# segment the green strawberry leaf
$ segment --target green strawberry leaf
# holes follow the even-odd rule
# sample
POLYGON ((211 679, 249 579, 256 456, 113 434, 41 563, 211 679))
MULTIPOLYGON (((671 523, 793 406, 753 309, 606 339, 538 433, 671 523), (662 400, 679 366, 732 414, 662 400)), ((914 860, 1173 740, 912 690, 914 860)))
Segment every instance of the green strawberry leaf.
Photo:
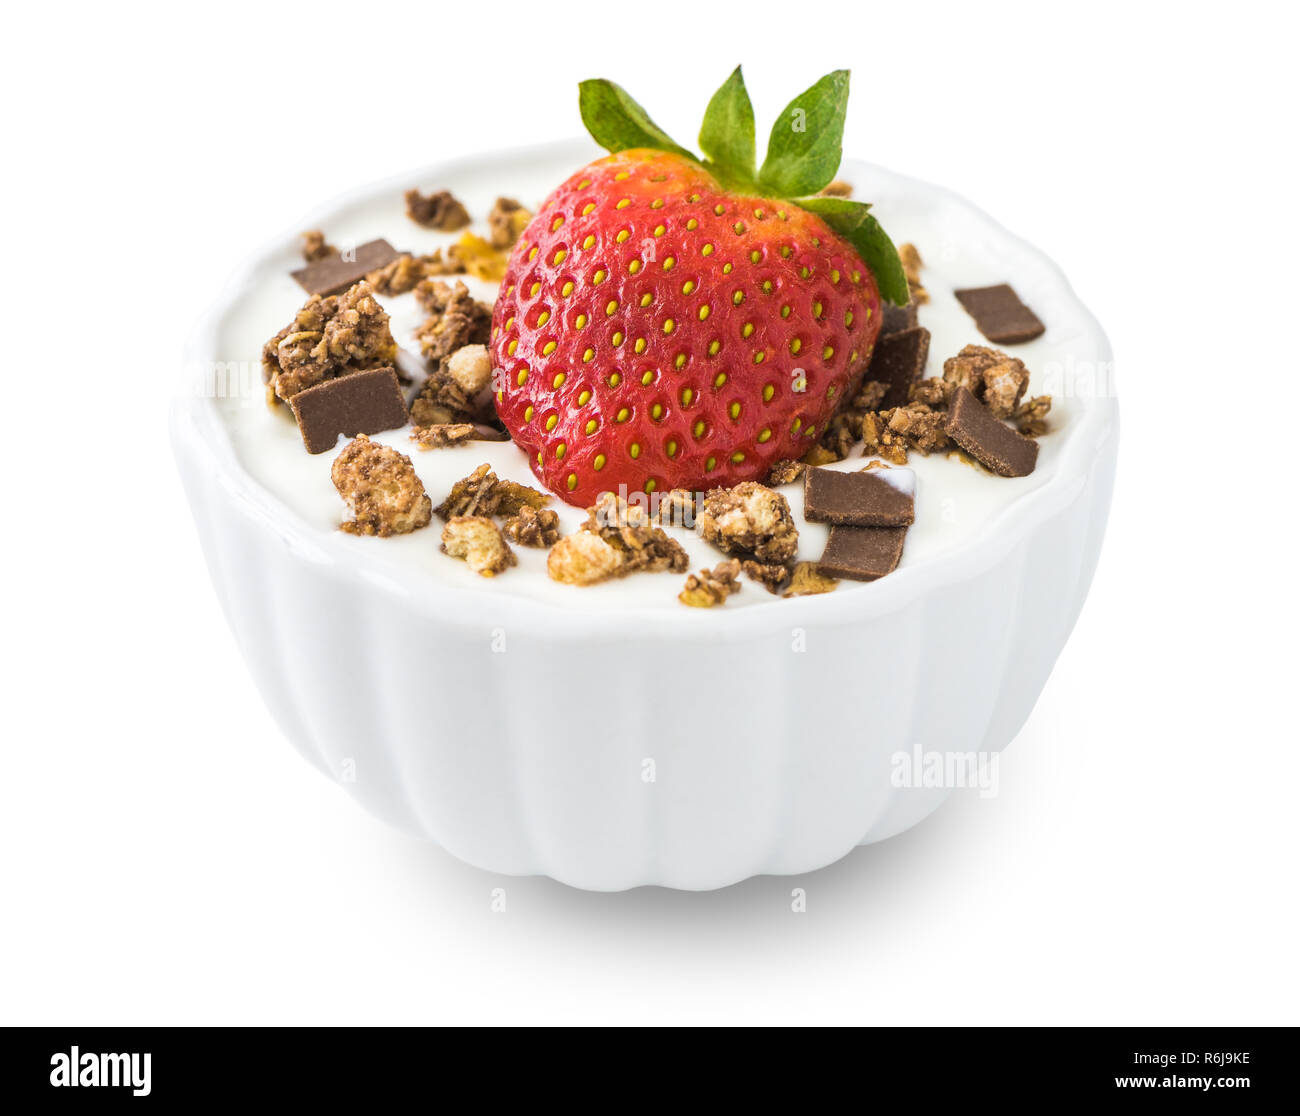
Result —
POLYGON ((842 152, 842 139, 849 89, 849 70, 837 70, 825 76, 787 105, 772 128, 765 161, 759 173, 759 184, 777 196, 791 198, 814 194, 832 181, 840 163, 842 152))
POLYGON ((795 204, 816 214, 851 244, 873 272, 883 298, 896 305, 903 306, 909 301, 910 294, 905 274, 896 249, 887 234, 869 211, 869 205, 845 199, 828 197, 809 197, 796 200, 795 204))
POLYGON ((584 125, 597 143, 612 153, 631 148, 650 148, 673 152, 694 160, 695 156, 679 146, 653 122, 643 108, 619 85, 604 79, 591 79, 579 83, 579 106, 584 125))
POLYGON ((743 78, 741 67, 737 67, 713 96, 706 110, 699 136, 700 148, 710 161, 705 166, 727 186, 734 188, 753 188, 755 180, 756 153, 754 112, 743 78))

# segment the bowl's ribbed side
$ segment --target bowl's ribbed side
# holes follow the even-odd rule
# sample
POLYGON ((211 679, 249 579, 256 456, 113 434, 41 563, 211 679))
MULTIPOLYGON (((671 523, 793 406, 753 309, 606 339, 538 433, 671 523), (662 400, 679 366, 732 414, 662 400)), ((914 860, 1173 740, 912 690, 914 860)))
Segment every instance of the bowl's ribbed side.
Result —
POLYGON ((176 452, 214 582, 237 641, 276 721, 303 754, 380 818, 424 835, 470 863, 505 874, 544 874, 578 887, 611 890, 649 884, 694 889, 719 887, 761 873, 799 873, 827 865, 858 845, 899 833, 937 808, 950 789, 893 785, 897 753, 999 751, 1027 718, 1078 614, 1095 566, 1114 477, 1115 428, 1071 498, 1003 554, 861 623, 846 609, 799 628, 786 625, 777 609, 765 634, 737 641, 675 639, 667 632, 594 631, 584 639, 514 620, 508 598, 442 624, 389 584, 357 575, 286 536, 221 480, 184 407, 174 421, 176 452))

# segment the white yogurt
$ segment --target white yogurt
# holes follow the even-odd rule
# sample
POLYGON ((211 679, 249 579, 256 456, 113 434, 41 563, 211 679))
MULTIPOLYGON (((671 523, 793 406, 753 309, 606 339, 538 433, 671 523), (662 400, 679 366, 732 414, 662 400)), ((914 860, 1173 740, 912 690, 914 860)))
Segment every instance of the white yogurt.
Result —
MULTIPOLYGON (((855 197, 874 202, 874 211, 896 242, 915 242, 926 263, 923 279, 932 300, 920 308, 920 321, 932 333, 928 374, 939 374, 943 360, 968 343, 986 343, 950 292, 955 288, 1009 281, 1048 326, 1043 338, 1009 349, 1031 369, 1030 394, 1054 393, 1050 433, 1041 439, 1037 470, 1027 478, 996 478, 952 456, 910 454, 917 516, 907 538, 901 566, 919 565, 973 538, 1014 501, 1049 481, 1084 400, 1059 396, 1062 374, 1094 366, 1101 358, 1085 321, 1050 267, 1033 274, 1012 272, 1001 261, 1015 242, 979 213, 954 204, 950 195, 861 163, 846 162, 841 175, 856 185, 855 197)), ((256 261, 253 280, 220 324, 220 360, 243 371, 243 391, 228 392, 216 402, 238 458, 251 475, 298 516, 323 532, 333 532, 348 515, 329 478, 336 452, 307 455, 287 406, 271 411, 264 403, 259 370, 261 345, 288 322, 306 297, 288 273, 302 263, 294 241, 256 261)), ((424 582, 434 577, 469 591, 542 598, 570 608, 600 610, 614 604, 681 610, 676 598, 682 575, 640 574, 598 586, 580 588, 557 584, 545 576, 546 551, 517 547, 520 565, 495 579, 484 579, 439 551, 440 520, 409 536, 381 539, 344 536, 345 544, 372 554, 377 575, 424 582)), ((565 144, 526 159, 466 160, 432 176, 412 177, 411 186, 451 189, 478 219, 472 229, 485 236, 485 216, 497 194, 515 196, 532 208, 596 151, 565 144)), ((397 248, 421 253, 453 242, 458 235, 424 231, 405 216, 401 189, 389 186, 317 216, 329 240, 340 247, 384 236, 397 248)), ((424 452, 408 442, 410 427, 373 436, 410 456, 435 505, 458 479, 487 461, 499 476, 537 486, 523 453, 512 444, 483 442, 424 452)), ((411 294, 382 298, 399 345, 419 357, 413 333, 424 317, 411 294)), ((801 483, 783 488, 799 526, 799 560, 819 559, 829 528, 803 520, 801 483)), ((666 528, 689 552, 693 568, 713 565, 724 557, 686 529, 666 528)), ((725 608, 779 606, 779 600, 748 580, 743 591, 730 599, 725 608)), ((575 530, 586 514, 555 499, 564 533, 575 530)), ((473 294, 491 304, 496 285, 465 279, 473 294)), ((854 455, 830 468, 857 470, 868 460, 854 455)), ((843 582, 837 592, 871 592, 871 585, 843 582)))

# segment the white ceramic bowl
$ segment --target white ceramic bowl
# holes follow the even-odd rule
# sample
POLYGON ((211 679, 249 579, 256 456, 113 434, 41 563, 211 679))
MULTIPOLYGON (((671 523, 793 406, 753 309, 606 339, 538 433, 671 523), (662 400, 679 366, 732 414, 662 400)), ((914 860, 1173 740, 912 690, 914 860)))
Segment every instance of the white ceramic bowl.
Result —
MULTIPOLYGON (((709 890, 762 873, 802 873, 830 864, 858 845, 896 835, 935 811, 953 787, 895 785, 899 752, 996 753, 1012 741, 1035 703, 1084 601, 1101 545, 1114 477, 1119 418, 1113 393, 1095 387, 1072 398, 1049 479, 1002 509, 960 546, 867 586, 740 609, 565 609, 549 601, 392 577, 349 538, 304 522, 244 469, 212 398, 178 397, 171 416, 175 451, 217 593, 258 686, 281 728, 302 754, 378 816, 430 839, 471 864, 506 874, 543 874, 581 888, 613 890, 645 885, 709 890)), ((922 198, 937 227, 980 242, 991 263, 987 281, 1012 280, 1035 308, 1069 315, 1088 360, 1109 368, 1106 339, 1054 265, 964 201, 940 189, 860 164, 846 164, 847 173, 881 193, 922 198)), ((197 328, 186 356, 190 367, 220 358, 217 332, 243 296, 259 263, 295 239, 296 229, 252 259, 197 328)), ((358 196, 420 183, 456 182, 457 165, 447 164, 358 192, 358 196)), ((571 146, 532 153, 581 165, 590 149, 571 146)))

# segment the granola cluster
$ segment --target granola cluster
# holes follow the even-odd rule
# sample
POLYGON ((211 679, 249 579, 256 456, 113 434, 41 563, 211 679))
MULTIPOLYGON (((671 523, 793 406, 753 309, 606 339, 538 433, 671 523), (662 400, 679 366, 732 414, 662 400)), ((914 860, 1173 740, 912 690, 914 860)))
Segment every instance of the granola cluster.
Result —
MULTIPOLYGON (((836 587, 837 580, 820 575, 814 562, 797 562, 793 560, 798 550, 798 532, 786 498, 764 485, 745 480, 733 488, 714 489, 700 502, 697 523, 699 535, 738 562, 738 571, 778 596, 799 597, 809 593, 827 593, 836 587)), ((702 572, 697 577, 699 584, 688 584, 694 598, 702 599, 720 592, 702 572)), ((794 480, 804 471, 801 463, 783 462, 776 476, 794 480)), ((684 604, 697 604, 697 600, 687 600, 685 591, 679 599, 684 604)), ((711 572, 715 575, 724 568, 725 564, 711 572)))
POLYGON ((945 429, 945 413, 925 403, 913 401, 903 406, 869 414, 863 420, 862 436, 865 455, 877 455, 894 464, 907 464, 909 449, 926 454, 947 449, 950 444, 945 429))
POLYGON ((1052 404, 1052 397, 1048 395, 1033 397, 1021 403, 1011 415, 1011 421, 1019 433, 1026 437, 1037 438, 1047 433, 1049 428, 1046 419, 1052 404))
POLYGON ((379 293, 389 295, 402 294, 414 289, 425 279, 469 274, 486 281, 497 282, 504 276, 507 253, 493 246, 489 241, 470 233, 465 233, 458 242, 444 250, 439 248, 427 254, 415 256, 405 252, 386 265, 368 274, 367 278, 379 293))
POLYGON ((421 450, 430 450, 459 445, 476 439, 479 432, 472 423, 448 423, 416 426, 409 437, 421 450))
POLYGON ((686 489, 673 489, 659 495, 652 508, 655 521, 660 524, 680 527, 687 529, 693 529, 695 525, 697 506, 697 493, 686 489))
POLYGON ((898 255, 907 281, 913 304, 924 304, 930 301, 929 293, 923 286, 920 276, 924 264, 918 250, 912 243, 904 243, 898 246, 898 255))
POLYGON ((458 516, 514 516, 525 506, 541 509, 552 500, 550 495, 514 481, 499 479, 488 464, 484 463, 467 476, 456 482, 447 497, 434 511, 445 521, 458 516))
POLYGON ((503 197, 498 197, 488 217, 491 245, 496 249, 506 251, 512 248, 534 215, 515 199, 503 197))
MULTIPOLYGON (((411 290, 422 280, 441 275, 469 274, 487 281, 497 282, 504 276, 508 253, 533 215, 514 199, 499 196, 488 216, 490 240, 465 231, 455 244, 422 256, 405 255, 372 276, 376 289, 385 294, 398 294, 411 290)), ((415 188, 406 192, 405 198, 408 217, 424 227, 448 232, 464 229, 472 220, 465 206, 447 190, 425 195, 415 188)))
POLYGON ((416 300, 429 316, 415 333, 423 354, 432 361, 441 362, 466 345, 487 343, 490 337, 491 309, 485 304, 474 299, 463 282, 457 280, 454 285, 436 279, 420 281, 415 290, 416 300))
POLYGON ((547 561, 548 576, 553 580, 566 584, 582 586, 592 585, 633 572, 624 566, 623 552, 604 539, 600 534, 583 529, 561 539, 551 548, 547 561))
POLYGON ((463 559, 471 570, 485 577, 492 577, 517 564, 517 558, 497 524, 488 516, 468 515, 449 518, 442 532, 440 551, 452 557, 463 559))
MULTIPOLYGON (((730 489, 716 489, 705 495, 698 509, 696 523, 699 535, 738 562, 737 571, 758 582, 771 594, 795 595, 795 580, 799 567, 793 565, 798 545, 798 533, 786 498, 766 486, 753 482, 744 482, 730 489)), ((803 463, 779 462, 772 470, 771 483, 789 483, 802 474, 805 468, 803 463)), ((702 599, 701 594, 715 594, 717 590, 702 573, 698 577, 702 583, 693 586, 688 582, 692 597, 702 599)), ((679 599, 688 604, 698 603, 684 593, 679 599)), ((715 575, 724 568, 725 564, 712 571, 715 575)))
POLYGON ((492 577, 517 564, 517 558, 507 540, 526 546, 547 546, 558 538, 558 515, 544 507, 552 497, 527 486, 498 478, 486 462, 468 476, 457 481, 444 501, 433 511, 445 521, 441 545, 442 553, 465 560, 471 569, 482 576, 492 577), (508 517, 503 528, 494 521, 493 516, 508 517))
POLYGON ((458 426, 473 422, 475 415, 472 401, 447 372, 436 368, 426 379, 410 408, 411 421, 417 427, 458 426))
POLYGON ((782 595, 786 597, 820 594, 833 591, 838 584, 838 579, 821 574, 817 561, 799 562, 792 570, 790 581, 782 595))
POLYGON ((520 545, 535 548, 545 548, 554 545, 559 539, 559 518, 557 513, 548 509, 538 509, 529 504, 524 504, 514 515, 507 519, 503 527, 504 534, 509 540, 520 545))
POLYGON ((478 343, 463 346, 456 350, 447 358, 445 366, 447 373, 462 391, 471 399, 489 388, 492 377, 492 365, 486 346, 478 343))
POLYGON ((852 447, 862 436, 862 423, 867 414, 878 410, 889 391, 889 384, 877 381, 868 381, 862 385, 857 394, 829 421, 820 441, 820 447, 827 452, 816 456, 822 460, 809 460, 805 463, 815 466, 847 458, 852 447))
POLYGON ((368 284, 362 280, 338 296, 312 296, 299 311, 293 321, 265 344, 262 356, 264 379, 268 382, 268 402, 286 401, 298 392, 326 380, 352 372, 394 364, 398 349, 389 327, 389 317, 379 304, 368 284))
POLYGON ((740 591, 742 587, 738 580, 741 569, 741 562, 734 558, 718 564, 711 570, 705 569, 688 575, 683 589, 678 596, 679 602, 692 607, 706 608, 724 604, 729 596, 740 591))
POLYGON ((588 512, 588 518, 577 532, 560 539, 548 554, 548 574, 554 580, 571 585, 589 585, 638 572, 654 572, 665 570, 684 572, 689 563, 686 551, 660 528, 653 525, 648 510, 638 504, 630 504, 614 493, 605 493, 588 512))
POLYGON ((416 287, 416 298, 430 315, 415 333, 424 354, 435 366, 411 404, 411 420, 417 426, 457 425, 478 420, 492 421, 495 417, 484 402, 491 379, 491 363, 485 346, 490 334, 491 313, 487 306, 472 298, 464 283, 457 281, 454 286, 435 280, 425 280, 416 287))
POLYGON ((455 231, 470 224, 470 215, 462 203, 446 190, 438 191, 426 196, 416 189, 406 191, 405 198, 407 215, 415 222, 425 227, 442 231, 455 231))
POLYGON ((956 356, 946 359, 943 366, 943 382, 953 389, 964 386, 998 418, 1007 419, 1013 415, 1028 386, 1029 372, 1021 360, 990 348, 968 344, 956 356))
MULTIPOLYGON (((463 346, 444 359, 428 376, 410 407, 411 422, 418 428, 462 425, 477 422, 498 426, 489 391, 492 375, 491 363, 485 345, 475 344, 463 346)), ((449 431, 446 436, 456 436, 460 440, 468 440, 475 435, 449 431)), ((439 435, 432 435, 423 448, 436 448, 439 435)))
POLYGON ((744 574, 761 585, 771 594, 788 598, 796 596, 817 594, 832 591, 838 584, 837 579, 825 576, 819 572, 817 563, 809 561, 792 564, 765 563, 749 560, 742 562, 741 567, 744 574))
POLYGON ((770 468, 766 484, 771 487, 777 487, 792 483, 800 477, 807 467, 804 462, 788 459, 784 459, 777 462, 770 468))
POLYGON ((387 446, 372 442, 366 435, 359 435, 339 454, 330 471, 333 483, 352 513, 353 519, 341 525, 341 529, 351 534, 383 537, 408 533, 425 526, 431 521, 432 509, 431 502, 408 457, 387 446))
POLYGON ((422 281, 434 277, 461 274, 465 268, 449 256, 445 258, 441 249, 436 249, 431 253, 419 256, 403 253, 386 265, 369 273, 366 277, 376 292, 383 295, 396 295, 406 293, 416 288, 422 281))
POLYGON ((338 249, 329 244, 323 231, 319 229, 315 230, 309 230, 301 234, 302 244, 302 256, 305 262, 310 263, 325 259, 338 254, 338 249))
POLYGON ((942 376, 920 380, 911 386, 907 404, 882 410, 873 409, 884 399, 880 384, 867 383, 854 401, 836 416, 820 445, 804 457, 805 464, 815 465, 843 459, 858 437, 863 443, 863 455, 878 456, 895 465, 906 464, 910 450, 924 454, 950 451, 954 446, 946 431, 947 412, 954 393, 964 386, 997 417, 1011 422, 1023 436, 1038 437, 1047 431, 1046 417, 1052 405, 1050 395, 1024 399, 1030 374, 1021 360, 991 348, 969 345, 944 362, 942 376))
POLYGON ((750 481, 728 489, 714 489, 701 502, 697 516, 697 529, 701 537, 727 554, 764 562, 784 563, 792 559, 797 550, 798 534, 788 503, 784 496, 763 485, 750 481))

